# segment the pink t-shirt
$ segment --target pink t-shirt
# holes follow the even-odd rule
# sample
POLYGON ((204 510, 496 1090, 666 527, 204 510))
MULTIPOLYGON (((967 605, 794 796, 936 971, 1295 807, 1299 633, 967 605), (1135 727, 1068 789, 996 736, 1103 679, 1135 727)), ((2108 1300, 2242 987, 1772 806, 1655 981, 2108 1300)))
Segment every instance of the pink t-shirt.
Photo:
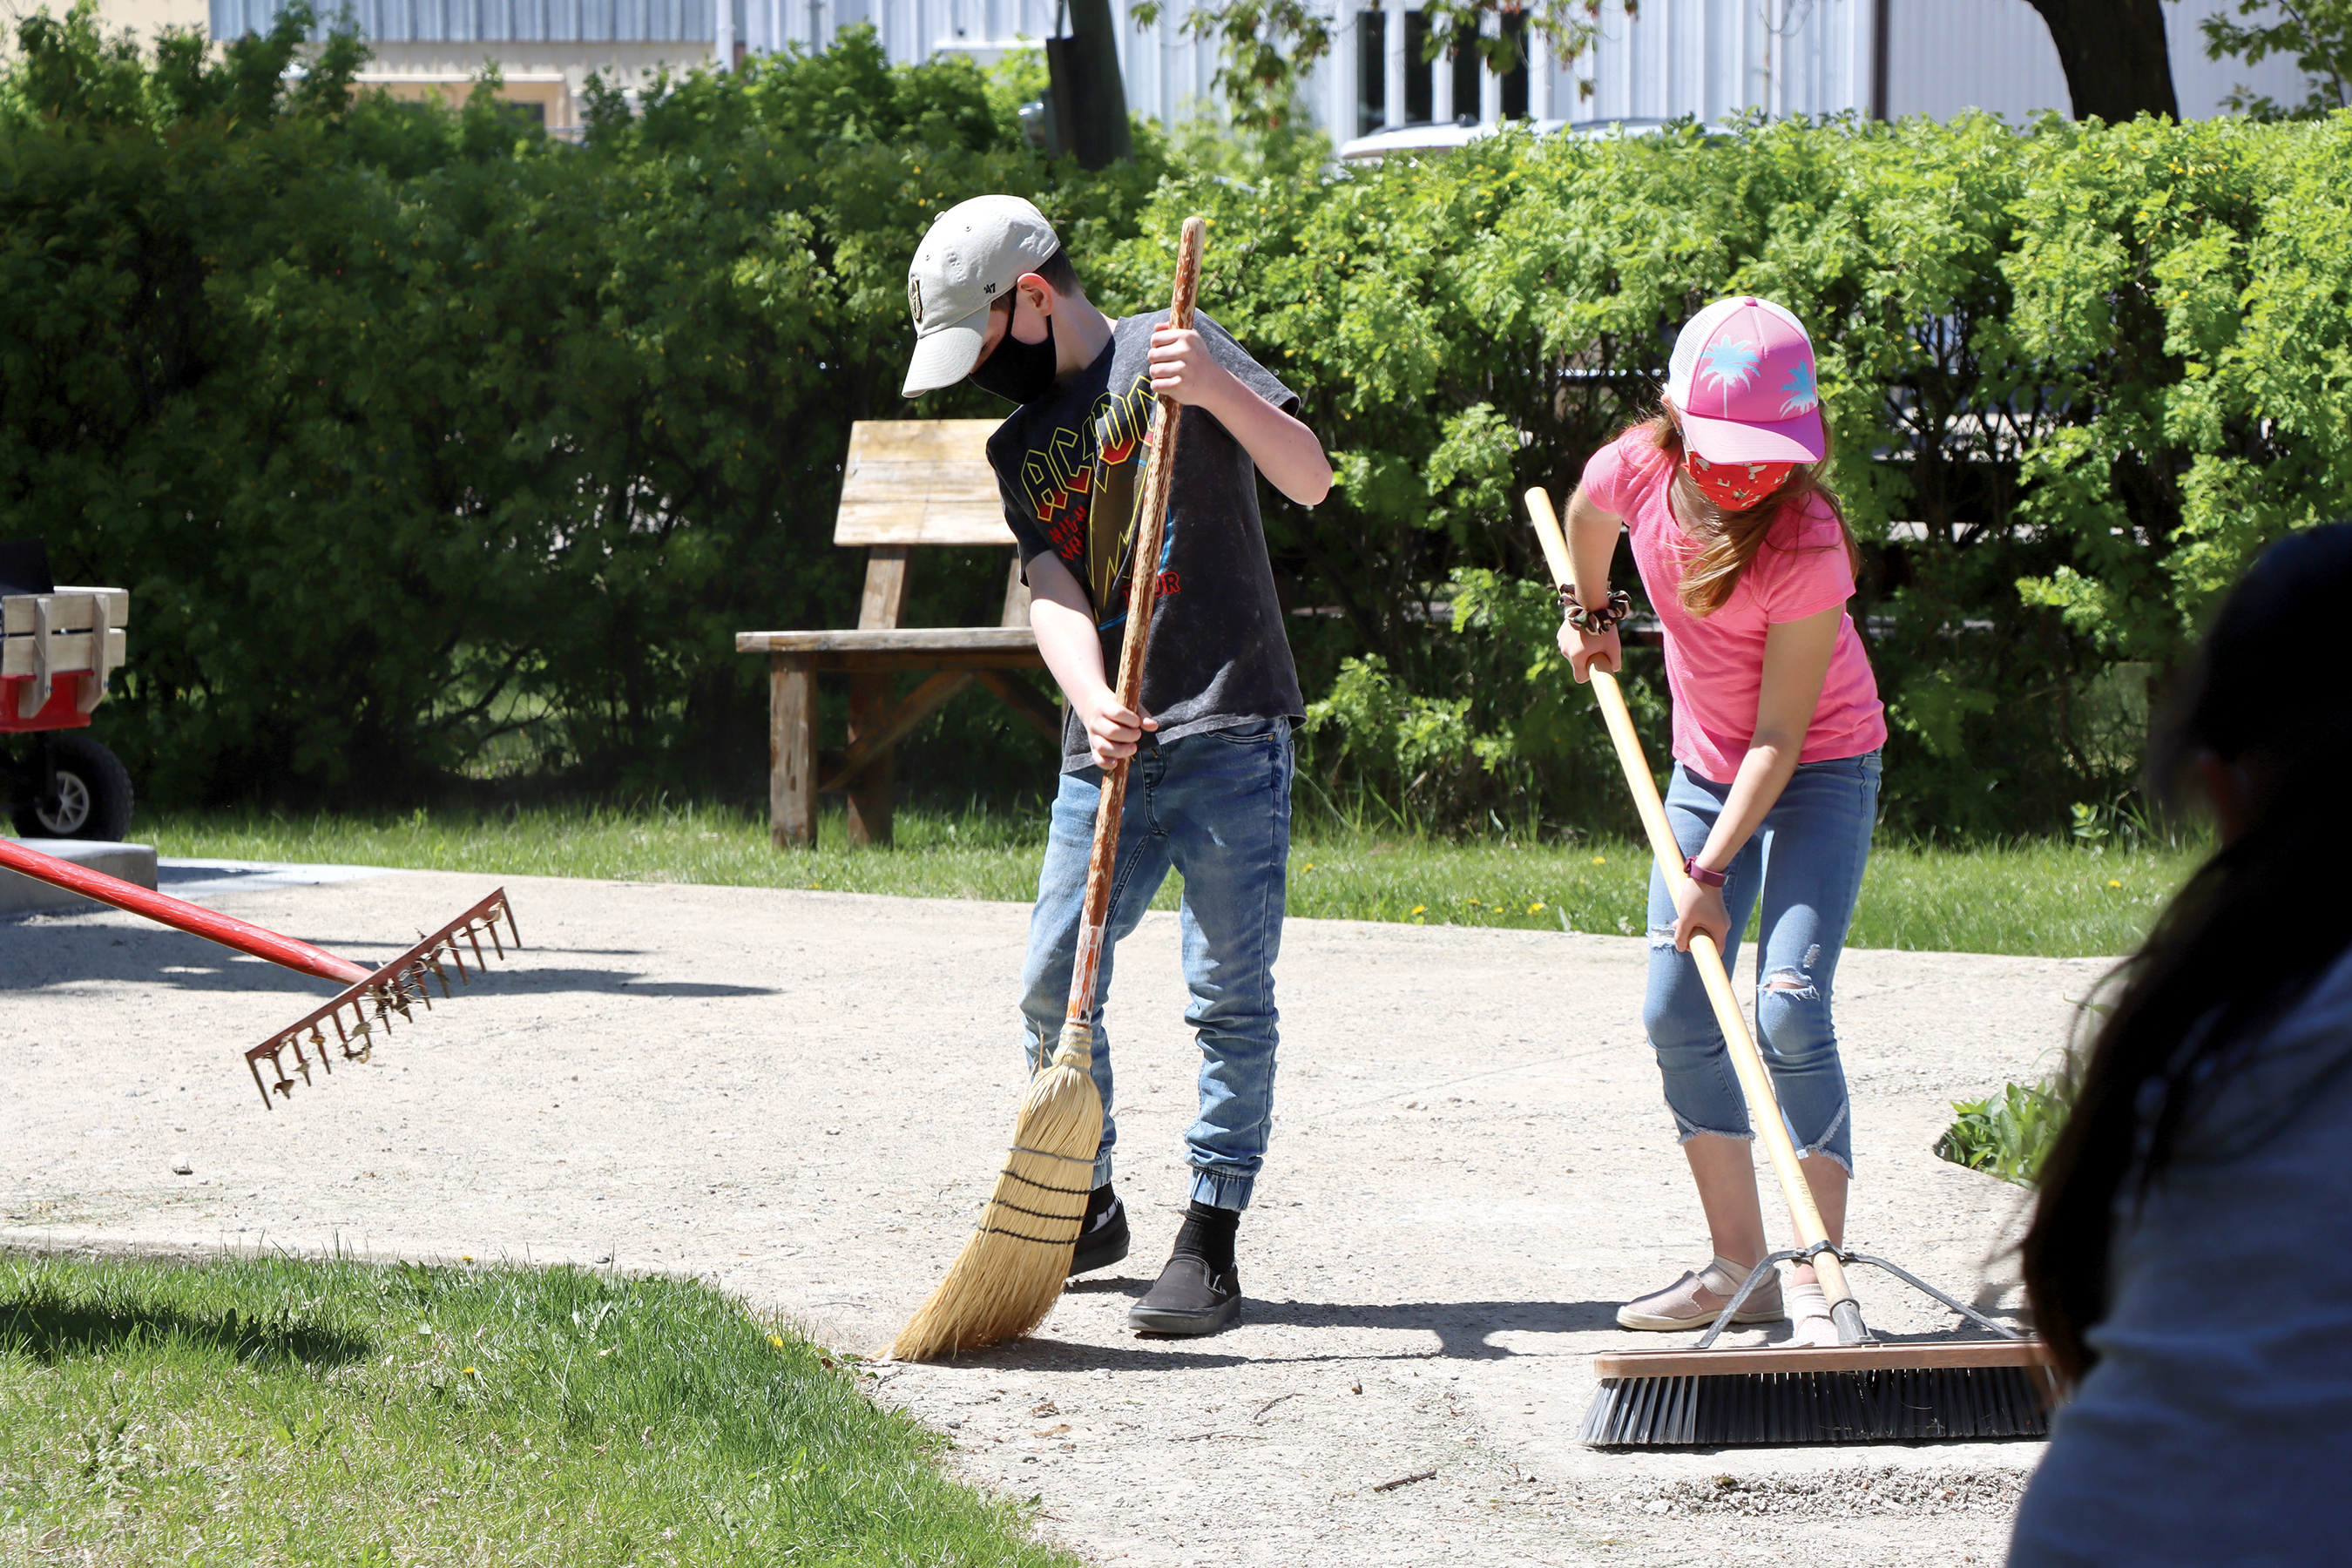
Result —
MULTIPOLYGON (((1674 520, 1669 504, 1673 463, 1643 430, 1633 430, 1594 454, 1584 468, 1580 489, 1593 504, 1625 520, 1642 583, 1663 626, 1665 664, 1673 708, 1672 754, 1690 771, 1718 784, 1732 781, 1754 731, 1768 626, 1805 618, 1847 601, 1856 589, 1840 524, 1817 497, 1783 512, 1730 596, 1714 614, 1701 618, 1684 607, 1679 594, 1685 565, 1701 548, 1674 520)), ((1887 731, 1872 670, 1852 617, 1843 617, 1800 762, 1811 763, 1865 754, 1883 744, 1887 731)))

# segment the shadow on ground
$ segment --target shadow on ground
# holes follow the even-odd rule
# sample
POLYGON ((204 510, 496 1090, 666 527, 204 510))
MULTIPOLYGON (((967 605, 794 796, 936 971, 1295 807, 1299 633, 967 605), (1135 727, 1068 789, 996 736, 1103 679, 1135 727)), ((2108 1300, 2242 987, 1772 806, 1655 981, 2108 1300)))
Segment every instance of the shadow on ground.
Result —
POLYGON ((174 1343, 229 1355, 244 1363, 276 1361, 331 1368, 366 1359, 373 1348, 368 1341, 293 1320, 245 1317, 233 1309, 224 1314, 197 1316, 169 1309, 106 1306, 39 1293, 0 1302, 0 1352, 25 1355, 50 1364, 76 1356, 96 1356, 142 1346, 158 1349, 174 1343))
MULTIPOLYGON (((35 920, 0 925, 0 993, 93 984, 154 984, 186 992, 316 996, 322 1002, 338 989, 332 983, 236 956, 219 944, 170 929, 127 931, 119 926, 35 920)), ((642 971, 618 966, 541 966, 532 962, 538 954, 637 956, 627 950, 525 949, 490 965, 488 983, 503 992, 525 994, 597 993, 617 995, 688 998, 776 995, 774 987, 709 982, 678 982, 647 978, 642 971)), ((401 948, 288 932, 359 963, 389 962, 401 948)))

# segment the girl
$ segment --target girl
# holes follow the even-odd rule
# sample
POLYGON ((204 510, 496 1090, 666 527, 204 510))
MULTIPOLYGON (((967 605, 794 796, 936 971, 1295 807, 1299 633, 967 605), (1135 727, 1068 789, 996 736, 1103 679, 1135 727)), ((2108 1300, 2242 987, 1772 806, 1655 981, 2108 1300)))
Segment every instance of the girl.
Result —
MULTIPOLYGON (((1568 512, 1574 581, 1559 645, 1579 681, 1622 665, 1617 629, 1630 599, 1609 591, 1608 574, 1621 522, 1664 634, 1675 768, 1664 802, 1689 874, 1679 901, 1654 868, 1649 902, 1651 966, 1643 1018, 1710 1233, 1714 1257, 1703 1268, 1620 1308, 1622 1326, 1663 1331, 1706 1326, 1768 1251, 1749 1149, 1748 1111, 1687 947, 1694 931, 1710 932, 1728 964, 1760 896, 1762 938, 1756 1010, 1759 1041, 1831 1239, 1841 1240, 1852 1163, 1849 1105, 1830 1015, 1835 969, 1860 885, 1874 818, 1885 726, 1871 668, 1846 605, 1859 555, 1822 474, 1829 453, 1807 333, 1786 309, 1751 297, 1711 304, 1682 331, 1672 356, 1664 410, 1591 457, 1568 512)), ((1834 1343, 1827 1303, 1809 1267, 1796 1268, 1789 1295, 1799 1343, 1834 1343)), ((1769 1322, 1785 1315, 1777 1279, 1750 1295, 1737 1321, 1769 1322)))
POLYGON ((2346 781, 2352 773, 2352 694, 2337 677, 2343 608, 2352 592, 2352 527, 2339 524, 2289 537, 2266 550, 2223 606, 2204 645, 2179 717, 2154 749, 2151 780, 2174 790, 2192 778, 2214 805, 2222 847, 2180 891, 2127 964, 2081 1075, 2074 1112, 2046 1163, 2023 1265, 2035 1322, 2063 1372, 2077 1381, 2015 1523, 2011 1564, 2300 1564, 2344 1561, 2347 1433, 2352 1433, 2352 908, 2317 871, 2340 856, 2346 781))

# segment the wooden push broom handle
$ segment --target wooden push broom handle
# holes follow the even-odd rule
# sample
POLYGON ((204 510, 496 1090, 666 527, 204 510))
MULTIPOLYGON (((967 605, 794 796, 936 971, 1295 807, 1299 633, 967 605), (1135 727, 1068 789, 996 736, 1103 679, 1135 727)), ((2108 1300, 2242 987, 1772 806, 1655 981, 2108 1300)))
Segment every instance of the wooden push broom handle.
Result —
MULTIPOLYGON (((1137 499, 1129 603, 1120 657, 1118 696, 1121 707, 1140 713, 1143 672, 1156 597, 1161 539, 1170 500, 1181 405, 1171 397, 1159 398, 1149 437, 1146 468, 1137 499)), ((1069 998, 1060 1046, 1079 1052, 1077 1066, 1090 1060, 1092 1038, 1090 1017, 1104 942, 1113 869, 1131 759, 1121 759, 1104 770, 1069 998)), ((1179 241, 1169 325, 1181 331, 1192 325, 1206 224, 1197 216, 1185 219, 1179 241)))
POLYGON ((371 972, 323 950, 251 923, 32 849, 14 841, 0 838, 0 866, 35 879, 283 966, 348 985, 366 979, 371 972))
MULTIPOLYGON (((1826 1228, 1786 1128, 1769 1074, 1749 1033, 1714 939, 1704 932, 1693 932, 1689 946, 1782 1192, 1801 1247, 1811 1247, 1828 1239, 1826 1228)), ((1682 852, 1672 831, 1614 674, 1593 665, 1590 679, 1662 875, 1677 896, 1685 879, 1682 852)), ((1556 584, 1573 584, 1572 563, 1549 497, 1536 487, 1525 498, 1556 584)), ((1854 1338, 1861 1337, 1858 1310, 1836 1311, 1840 1304, 1854 1300, 1835 1252, 1822 1251, 1811 1259, 1844 1341, 1851 1319, 1854 1338)))

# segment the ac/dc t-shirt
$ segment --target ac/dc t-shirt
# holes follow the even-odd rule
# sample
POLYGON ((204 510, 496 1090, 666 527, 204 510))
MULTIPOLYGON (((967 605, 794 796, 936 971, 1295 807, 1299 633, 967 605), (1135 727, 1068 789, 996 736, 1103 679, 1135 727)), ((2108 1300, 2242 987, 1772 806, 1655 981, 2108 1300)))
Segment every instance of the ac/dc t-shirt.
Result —
MULTIPOLYGON (((1181 416, 1169 512, 1155 570, 1160 575, 1140 700, 1161 741, 1271 719, 1302 720, 1304 706, 1276 594, 1258 506, 1255 464, 1242 445, 1210 414, 1189 406, 1181 416)), ((1155 405, 1148 368, 1149 341, 1169 314, 1164 310, 1116 321, 1111 341, 1093 363, 1011 415, 991 437, 987 448, 1024 564, 1053 552, 1085 588, 1097 622, 1108 678, 1117 686, 1137 530, 1136 513, 1155 405)), ((1216 362, 1274 407, 1294 412, 1299 400, 1204 313, 1193 322, 1216 362)), ((1062 772, 1076 771, 1091 764, 1085 730, 1066 704, 1062 772)))

